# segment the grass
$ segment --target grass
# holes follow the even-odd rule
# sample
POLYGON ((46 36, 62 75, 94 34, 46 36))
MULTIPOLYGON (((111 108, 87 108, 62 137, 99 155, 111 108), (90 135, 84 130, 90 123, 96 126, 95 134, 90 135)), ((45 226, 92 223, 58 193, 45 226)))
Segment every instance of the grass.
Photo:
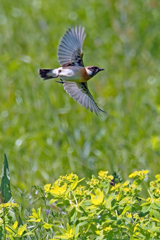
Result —
POLYGON ((111 173, 115 171, 120 172, 125 179, 131 171, 137 170, 148 169, 151 177, 159 173, 160 163, 160 79, 159 54, 160 50, 159 15, 160 5, 159 1, 144 1, 140 0, 130 3, 124 0, 116 1, 83 1, 53 1, 35 0, 31 2, 26 0, 13 2, 2 0, 0 4, 0 98, 0 156, 1 160, 0 165, 1 170, 4 152, 7 154, 13 186, 29 190, 32 185, 53 182, 59 175, 73 172, 82 177, 89 177, 93 174, 97 175, 99 170, 107 170, 111 173), (89 82, 89 88, 100 107, 108 112, 108 118, 98 117, 79 105, 64 92, 62 86, 52 81, 42 82, 37 72, 40 67, 59 67, 56 54, 60 39, 69 27, 80 24, 85 27, 87 35, 84 45, 84 65, 96 65, 106 69, 89 82))

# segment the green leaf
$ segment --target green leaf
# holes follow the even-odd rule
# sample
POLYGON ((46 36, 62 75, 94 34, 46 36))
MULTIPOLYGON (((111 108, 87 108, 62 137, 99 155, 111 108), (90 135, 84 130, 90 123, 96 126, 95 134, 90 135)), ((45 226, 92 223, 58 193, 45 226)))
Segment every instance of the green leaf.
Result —
POLYGON ((156 209, 160 209, 160 201, 158 202, 156 202, 154 203, 156 207, 156 209))
MULTIPOLYGON (((145 213, 149 211, 151 207, 150 204, 145 205, 147 206, 143 206, 141 212, 144 213, 145 213)), ((142 206, 142 205, 141 204, 141 206, 142 206)))
POLYGON ((1 226, 0 227, 0 239, 2 239, 3 234, 3 230, 1 226))
POLYGON ((141 212, 139 213, 139 217, 145 217, 148 213, 149 215, 149 211, 145 212, 147 211, 143 212, 141 212))
POLYGON ((152 214, 156 219, 160 220, 160 215, 159 211, 155 210, 150 211, 152 212, 152 214))
POLYGON ((78 180, 77 180, 71 184, 71 188, 72 190, 77 186, 78 182, 78 180))
POLYGON ((75 237, 77 238, 79 234, 79 223, 75 228, 75 237))
POLYGON ((160 227, 153 226, 153 227, 149 229, 151 233, 152 232, 160 232, 160 227))
POLYGON ((83 210, 83 212, 87 217, 88 215, 88 214, 82 206, 79 206, 79 208, 82 212, 83 210))
POLYGON ((156 209, 160 210, 160 203, 151 203, 151 208, 153 209, 155 209, 158 210, 156 209))
POLYGON ((88 217, 81 217, 80 216, 79 221, 88 220, 88 217))
POLYGON ((45 201, 45 196, 44 191, 41 187, 37 186, 36 187, 35 185, 31 187, 36 190, 40 193, 40 197, 44 199, 45 201))
POLYGON ((64 240, 71 238, 66 236, 66 235, 55 235, 54 238, 62 239, 66 239, 64 240))
POLYGON ((75 208, 73 208, 70 213, 70 217, 69 215, 70 219, 70 221, 74 221, 76 217, 77 213, 76 215, 76 211, 75 208))
POLYGON ((113 195, 115 194, 111 194, 105 201, 105 205, 107 209, 111 209, 112 205, 111 204, 115 196, 113 195))
POLYGON ((122 211, 121 216, 125 214, 130 208, 130 206, 126 206, 123 210, 123 213, 122 211))
POLYGON ((83 226, 89 223, 87 221, 83 221, 85 222, 82 222, 77 225, 78 227, 83 226))
POLYGON ((1 185, 0 189, 2 193, 2 199, 3 203, 7 203, 11 198, 12 196, 10 187, 10 183, 9 170, 7 158, 5 153, 4 155, 4 160, 2 170, 2 176, 1 185))

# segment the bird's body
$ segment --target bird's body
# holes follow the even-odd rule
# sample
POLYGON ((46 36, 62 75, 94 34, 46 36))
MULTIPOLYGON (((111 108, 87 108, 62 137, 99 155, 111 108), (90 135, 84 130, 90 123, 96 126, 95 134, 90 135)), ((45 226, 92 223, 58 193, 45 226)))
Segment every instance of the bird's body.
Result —
POLYGON ((56 69, 51 69, 49 72, 48 69, 46 69, 44 70, 47 70, 46 77, 45 75, 46 79, 54 78, 58 78, 57 77, 64 81, 69 81, 80 82, 84 82, 88 81, 91 77, 88 74, 85 68, 86 67, 76 66, 69 66, 67 67, 60 67, 56 69))
POLYGON ((84 32, 84 28, 79 27, 79 28, 75 27, 75 29, 69 29, 64 35, 61 40, 58 50, 58 59, 61 67, 54 69, 39 69, 39 73, 41 77, 45 80, 53 78, 58 78, 60 79, 59 83, 62 83, 65 90, 71 97, 79 103, 91 111, 97 114, 102 113, 106 113, 98 107, 91 94, 89 90, 86 82, 90 79, 100 71, 105 70, 94 66, 90 66, 84 67, 83 63, 83 59, 82 46, 86 35, 84 32))

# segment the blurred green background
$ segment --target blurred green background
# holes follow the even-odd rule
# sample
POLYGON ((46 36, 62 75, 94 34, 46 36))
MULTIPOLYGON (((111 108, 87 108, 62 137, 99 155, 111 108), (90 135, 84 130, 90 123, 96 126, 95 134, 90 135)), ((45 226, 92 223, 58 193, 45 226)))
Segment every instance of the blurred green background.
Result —
POLYGON ((73 172, 82 177, 89 177, 93 174, 97 175, 98 170, 108 170, 110 174, 116 171, 120 173, 122 177, 127 178, 128 174, 135 170, 149 169, 151 177, 159 172, 160 166, 160 13, 160 2, 155 0, 143 0, 131 1, 123 0, 115 1, 111 0, 65 1, 53 0, 13 1, 0 0, 0 160, 0 169, 2 165, 4 151, 7 155, 10 169, 11 183, 22 190, 30 190, 32 185, 53 182, 59 175, 73 172), (89 88, 99 106, 108 112, 108 119, 93 114, 81 106, 66 94, 62 86, 53 80, 43 82, 38 75, 38 68, 55 68, 59 66, 57 59, 57 49, 61 38, 68 28, 80 24, 85 27, 87 36, 83 48, 85 65, 95 65, 106 69, 89 81, 89 88))

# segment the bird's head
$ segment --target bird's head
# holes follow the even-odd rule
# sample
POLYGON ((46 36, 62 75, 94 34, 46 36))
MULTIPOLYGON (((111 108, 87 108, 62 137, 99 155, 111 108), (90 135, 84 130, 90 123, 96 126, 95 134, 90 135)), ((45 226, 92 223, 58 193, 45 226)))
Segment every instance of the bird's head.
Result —
POLYGON ((104 69, 94 66, 89 66, 85 68, 87 69, 86 70, 89 76, 92 77, 98 73, 99 72, 103 70, 104 70, 104 69))

